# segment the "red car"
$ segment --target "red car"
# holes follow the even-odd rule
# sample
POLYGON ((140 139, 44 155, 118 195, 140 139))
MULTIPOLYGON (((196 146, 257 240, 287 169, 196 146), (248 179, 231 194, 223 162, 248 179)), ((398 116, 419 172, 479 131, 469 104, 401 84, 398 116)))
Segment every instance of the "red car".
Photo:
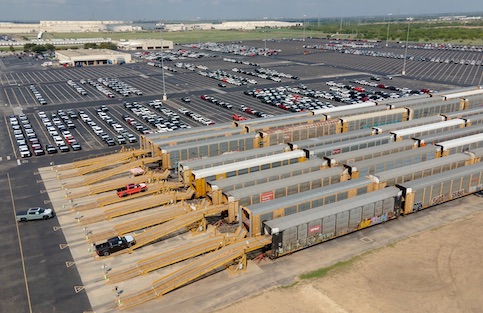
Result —
POLYGON ((233 116, 232 114, 232 119, 236 121, 240 121, 247 120, 246 118, 238 114, 234 114, 233 116))
POLYGON ((128 195, 136 194, 137 193, 146 191, 148 189, 145 183, 136 184, 130 183, 132 184, 129 184, 124 187, 117 189, 117 195, 120 197, 124 197, 128 195))

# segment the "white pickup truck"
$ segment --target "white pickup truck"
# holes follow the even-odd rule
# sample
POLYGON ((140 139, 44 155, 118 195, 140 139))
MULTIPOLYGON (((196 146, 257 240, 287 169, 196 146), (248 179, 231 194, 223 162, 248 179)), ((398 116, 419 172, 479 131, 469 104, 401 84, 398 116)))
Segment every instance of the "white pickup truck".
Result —
POLYGON ((48 208, 43 208, 37 207, 35 208, 30 208, 26 211, 20 211, 16 213, 16 220, 20 222, 24 222, 32 220, 36 220, 54 218, 55 214, 53 210, 48 208))

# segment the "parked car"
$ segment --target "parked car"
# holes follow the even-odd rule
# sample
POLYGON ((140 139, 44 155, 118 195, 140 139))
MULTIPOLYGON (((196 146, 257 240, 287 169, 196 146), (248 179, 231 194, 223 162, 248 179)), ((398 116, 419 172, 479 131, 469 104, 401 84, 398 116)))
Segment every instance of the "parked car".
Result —
POLYGON ((36 208, 29 208, 28 210, 24 211, 20 211, 16 213, 16 220, 20 222, 24 222, 32 220, 47 219, 52 218, 56 215, 55 214, 53 210, 48 208, 34 207, 36 208))
POLYGON ((97 255, 102 256, 108 256, 113 253, 130 247, 136 244, 136 243, 135 239, 131 236, 127 236, 121 237, 117 236, 109 239, 105 242, 100 244, 95 244, 95 247, 97 255))
POLYGON ((131 183, 133 184, 129 184, 124 187, 117 189, 117 195, 120 197, 124 197, 128 195, 136 194, 137 193, 146 191, 149 188, 143 183, 137 184, 131 183))

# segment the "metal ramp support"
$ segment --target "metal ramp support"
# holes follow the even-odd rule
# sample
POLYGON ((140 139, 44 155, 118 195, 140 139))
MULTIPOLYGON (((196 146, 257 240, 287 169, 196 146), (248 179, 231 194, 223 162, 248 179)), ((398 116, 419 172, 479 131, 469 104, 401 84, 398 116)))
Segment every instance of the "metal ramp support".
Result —
POLYGON ((127 222, 116 225, 111 230, 107 230, 103 232, 91 234, 86 238, 90 241, 93 242, 100 240, 109 238, 115 236, 121 236, 134 231, 154 226, 168 221, 178 217, 184 215, 191 210, 189 205, 184 202, 180 202, 172 205, 166 205, 156 210, 156 213, 140 218, 127 222))
POLYGON ((119 152, 115 153, 91 158, 72 162, 73 163, 63 165, 61 166, 57 166, 55 169, 59 171, 67 170, 75 168, 79 168, 88 166, 93 164, 100 163, 108 164, 113 161, 118 160, 125 160, 131 158, 136 158, 150 153, 150 151, 146 149, 130 149, 126 150, 123 146, 119 152))
POLYGON ((195 257, 208 252, 216 250, 230 244, 234 243, 234 237, 228 238, 224 236, 218 236, 209 238, 183 245, 171 250, 137 262, 132 266, 113 271, 105 275, 106 284, 112 284, 127 280, 137 276, 144 275, 150 272, 170 265, 182 261, 195 257))
POLYGON ((154 163, 160 160, 159 158, 155 158, 147 157, 149 158, 144 158, 133 161, 98 173, 92 174, 84 179, 85 185, 90 185, 120 173, 129 171, 131 169, 137 167, 142 167, 146 164, 154 163))
POLYGON ((147 196, 159 193, 168 193, 171 188, 176 189, 182 184, 180 183, 168 183, 163 182, 155 184, 148 184, 148 190, 135 194, 131 195, 127 197, 118 197, 117 193, 106 196, 97 200, 93 202, 77 206, 74 210, 80 211, 91 210, 91 209, 103 207, 112 204, 147 196))
MULTIPOLYGON (((118 178, 105 182, 94 184, 87 187, 87 190, 67 195, 67 199, 71 200, 72 199, 81 198, 89 195, 93 195, 98 194, 104 192, 115 190, 130 183, 138 184, 139 183, 145 183, 154 182, 167 179, 169 175, 169 170, 157 173, 150 171, 142 175, 131 177, 122 177, 118 178)), ((69 184, 63 186, 64 190, 70 188, 69 184)))
POLYGON ((123 203, 118 203, 117 207, 105 210, 102 214, 82 219, 81 220, 81 224, 86 225, 98 222, 104 220, 112 219, 112 218, 136 212, 169 203, 175 198, 175 193, 171 192, 170 194, 156 195, 146 198, 140 198, 127 201, 123 203))
POLYGON ((152 227, 147 230, 141 234, 135 236, 136 241, 136 245, 135 245, 128 249, 131 251, 140 248, 152 242, 168 235, 174 232, 187 227, 202 220, 207 216, 211 216, 219 214, 226 209, 224 205, 218 206, 213 206, 205 208, 200 210, 192 211, 178 218, 172 220, 160 225, 152 227))
POLYGON ((157 162, 160 158, 144 158, 124 164, 111 169, 105 170, 98 173, 94 173, 83 177, 83 181, 67 184, 63 187, 69 189, 81 187, 94 184, 118 174, 125 172, 127 172, 131 169, 137 167, 142 167, 146 164, 157 162))
POLYGON ((118 298, 117 305, 120 310, 128 309, 157 298, 205 275, 214 270, 224 266, 231 265, 234 261, 243 257, 248 252, 262 248, 271 243, 271 236, 260 236, 247 239, 240 242, 223 248, 192 261, 191 263, 169 274, 164 277, 153 282, 149 288, 118 298))

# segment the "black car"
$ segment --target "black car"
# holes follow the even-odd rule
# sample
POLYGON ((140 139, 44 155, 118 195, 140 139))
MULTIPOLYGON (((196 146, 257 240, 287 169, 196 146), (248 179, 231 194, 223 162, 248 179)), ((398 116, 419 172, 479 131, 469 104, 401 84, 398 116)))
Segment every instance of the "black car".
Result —
POLYGON ((77 142, 73 142, 75 143, 72 143, 71 147, 73 151, 75 151, 82 150, 82 149, 81 145, 77 142))
POLYGON ((58 152, 56 148, 54 148, 56 147, 50 144, 49 144, 47 145, 46 146, 46 150, 48 154, 54 154, 58 152))
POLYGON ((45 151, 44 150, 40 148, 41 149, 36 149, 33 151, 35 156, 45 155, 45 151))
POLYGON ((59 145, 58 147, 61 152, 66 152, 70 151, 70 150, 69 146, 64 144, 65 145, 59 145))

